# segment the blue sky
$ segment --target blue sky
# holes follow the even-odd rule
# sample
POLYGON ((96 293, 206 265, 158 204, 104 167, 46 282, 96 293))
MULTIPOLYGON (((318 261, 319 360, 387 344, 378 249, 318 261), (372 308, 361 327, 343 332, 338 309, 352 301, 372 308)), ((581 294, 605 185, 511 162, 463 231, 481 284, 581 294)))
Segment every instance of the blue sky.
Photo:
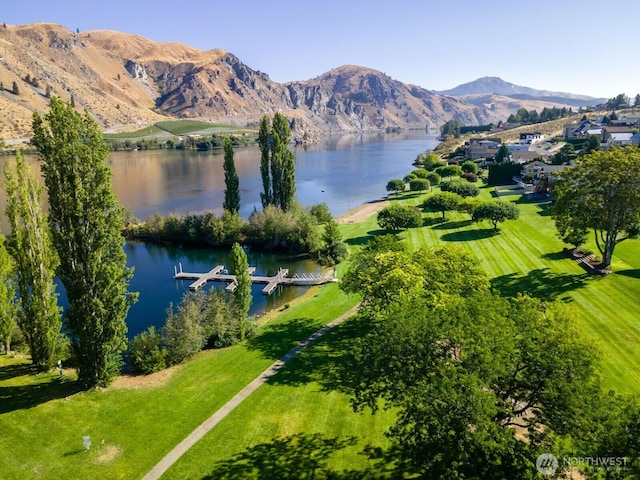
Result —
POLYGON ((380 70, 395 79, 433 90, 447 89, 483 76, 497 76, 506 81, 529 87, 609 98, 623 92, 633 97, 640 91, 640 63, 638 59, 638 37, 635 24, 640 15, 640 0, 616 0, 612 2, 597 0, 441 0, 341 0, 326 0, 311 2, 304 0, 170 0, 1 0, 0 21, 12 25, 39 22, 58 23, 72 30, 106 29, 138 34, 158 42, 177 41, 202 49, 222 48, 236 55, 251 68, 265 72, 275 81, 308 80, 340 65, 355 64, 380 70))

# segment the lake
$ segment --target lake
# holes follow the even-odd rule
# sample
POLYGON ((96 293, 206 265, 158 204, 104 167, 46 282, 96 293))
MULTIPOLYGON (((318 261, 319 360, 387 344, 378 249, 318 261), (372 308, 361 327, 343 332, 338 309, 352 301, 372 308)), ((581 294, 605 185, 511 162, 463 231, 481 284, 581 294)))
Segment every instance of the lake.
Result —
MULTIPOLYGON (((438 143, 435 137, 416 131, 397 134, 353 135, 330 137, 315 145, 292 148, 296 158, 297 201, 306 206, 321 202, 327 203, 333 215, 337 216, 363 203, 384 196, 386 183, 391 179, 404 177, 411 169, 417 155, 434 148, 438 143)), ((154 213, 165 215, 195 213, 211 210, 221 213, 224 194, 223 152, 160 151, 113 152, 109 157, 115 193, 123 204, 136 216, 143 219, 154 213)), ((128 241, 126 251, 129 265, 136 269, 130 290, 140 292, 139 302, 131 308, 127 322, 130 337, 151 325, 161 326, 164 322, 165 311, 170 302, 177 304, 191 282, 173 280, 174 268, 181 264, 184 271, 205 272, 219 264, 229 266, 228 252, 203 249, 167 247, 128 241)), ((257 147, 236 148, 234 156, 241 190, 241 216, 248 217, 254 209, 261 209, 259 194, 262 188, 259 169, 260 155, 257 147)), ((257 274, 273 275, 281 267, 289 268, 290 273, 312 273, 321 270, 314 262, 284 255, 272 255, 249 252, 249 265, 257 267, 257 274)), ((299 295, 306 287, 280 287, 268 298, 261 293, 262 286, 256 284, 253 289, 254 298, 251 313, 258 314, 283 305, 299 295)), ((4 211, 6 197, 3 191, 0 195, 0 208, 4 211)), ((0 169, 9 161, 11 157, 0 157, 0 169)), ((37 169, 37 159, 31 156, 29 163, 37 169)), ((6 220, 2 219, 2 231, 7 234, 6 220)))

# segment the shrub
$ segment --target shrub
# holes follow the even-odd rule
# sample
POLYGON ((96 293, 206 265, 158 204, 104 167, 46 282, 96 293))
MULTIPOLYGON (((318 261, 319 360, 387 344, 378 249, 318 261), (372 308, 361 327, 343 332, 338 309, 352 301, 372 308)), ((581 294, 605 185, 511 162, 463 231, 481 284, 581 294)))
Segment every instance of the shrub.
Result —
POLYGON ((429 189, 431 185, 430 184, 429 180, 428 180, 424 178, 416 178, 416 179, 410 181, 410 190, 412 191, 416 191, 421 192, 429 189))
POLYGON ((462 170, 460 166, 456 165, 447 165, 436 168, 436 172, 442 177, 450 177, 459 176, 462 174, 462 170))
POLYGON ((476 183, 478 181, 478 177, 477 174, 469 172, 467 173, 463 173, 461 176, 461 178, 466 180, 467 181, 472 183, 476 183))
POLYGON ((471 161, 466 161, 468 162, 463 163, 461 167, 463 172, 466 173, 470 173, 477 174, 478 172, 478 168, 477 164, 471 161))
POLYGON ((446 181, 441 183, 441 190, 444 192, 452 192, 464 197, 479 196, 479 191, 478 187, 466 181, 459 179, 453 179, 455 180, 446 181))
POLYGON ((418 208, 399 205, 394 205, 387 206, 377 214, 377 224, 382 228, 397 231, 408 228, 417 227, 422 225, 422 216, 418 208))
POLYGON ((167 360, 169 364, 177 364, 183 361, 191 358, 203 349, 206 343, 206 339, 203 326, 201 322, 201 304, 199 296, 204 294, 201 290, 197 292, 189 292, 184 295, 176 311, 174 311, 174 307, 171 303, 167 310, 167 317, 165 325, 162 331, 163 342, 167 348, 167 360))
POLYGON ((421 178, 426 179, 429 173, 428 171, 423 168, 419 168, 412 171, 410 174, 418 178, 421 178))
POLYGON ((167 350, 162 347, 162 336, 156 331, 154 326, 150 326, 148 329, 138 334, 131 340, 129 348, 129 357, 131 366, 134 371, 147 374, 156 372, 166 368, 166 364, 167 350))

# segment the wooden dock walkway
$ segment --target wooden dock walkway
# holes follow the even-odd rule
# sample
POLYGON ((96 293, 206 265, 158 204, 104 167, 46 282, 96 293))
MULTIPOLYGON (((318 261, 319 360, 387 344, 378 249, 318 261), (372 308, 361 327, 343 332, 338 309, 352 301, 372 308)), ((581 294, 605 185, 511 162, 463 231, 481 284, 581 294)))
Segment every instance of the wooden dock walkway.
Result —
MULTIPOLYGON (((270 295, 276 290, 279 285, 292 285, 305 286, 318 285, 337 281, 337 279, 331 275, 311 274, 297 274, 288 278, 289 270, 285 268, 280 268, 275 276, 255 276, 256 267, 249 267, 249 272, 253 283, 267 284, 262 291, 263 294, 270 295)), ((226 290, 232 292, 237 288, 237 283, 236 276, 231 274, 221 265, 216 266, 208 272, 204 273, 198 273, 184 272, 180 263, 179 269, 174 267, 174 279, 179 280, 196 280, 189 285, 189 289, 195 291, 202 287, 208 282, 227 282, 226 290)))

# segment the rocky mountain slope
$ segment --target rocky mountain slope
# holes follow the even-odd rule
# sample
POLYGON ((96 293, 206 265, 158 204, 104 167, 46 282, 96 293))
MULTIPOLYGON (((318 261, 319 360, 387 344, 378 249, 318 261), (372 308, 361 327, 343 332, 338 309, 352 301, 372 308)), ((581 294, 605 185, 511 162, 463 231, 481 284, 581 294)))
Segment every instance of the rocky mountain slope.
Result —
POLYGON ((32 111, 46 111, 49 95, 56 95, 66 100, 73 100, 77 108, 86 108, 105 130, 134 129, 166 118, 195 118, 241 125, 256 125, 262 115, 280 111, 292 119, 294 136, 299 139, 312 138, 327 132, 371 130, 390 127, 423 128, 428 123, 442 123, 454 117, 468 124, 481 124, 503 120, 526 102, 527 108, 538 108, 536 101, 466 101, 395 80, 380 72, 365 67, 343 66, 310 80, 282 84, 272 81, 267 74, 251 69, 232 54, 223 50, 202 51, 180 43, 157 43, 137 35, 108 31, 72 32, 58 25, 42 23, 27 26, 0 26, 0 138, 29 137, 32 111), (19 93, 13 93, 14 82, 19 93))

